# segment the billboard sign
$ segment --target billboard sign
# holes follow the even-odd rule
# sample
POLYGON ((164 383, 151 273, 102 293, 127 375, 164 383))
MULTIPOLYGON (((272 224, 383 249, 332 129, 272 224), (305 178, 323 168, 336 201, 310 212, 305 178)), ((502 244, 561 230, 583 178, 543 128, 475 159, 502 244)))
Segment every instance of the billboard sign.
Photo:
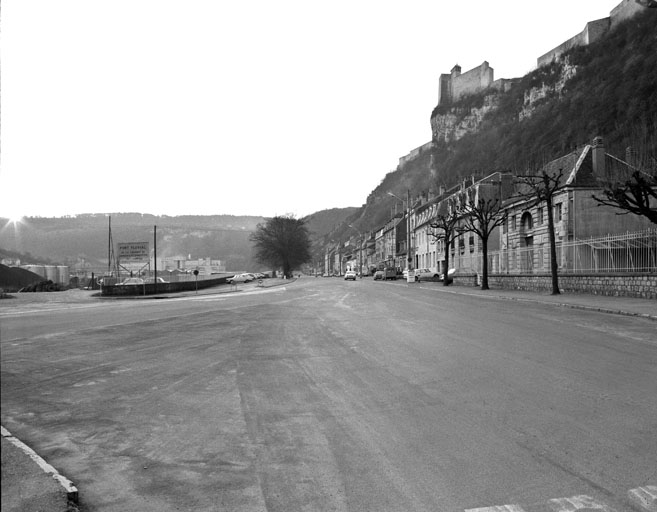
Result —
POLYGON ((133 242, 131 243, 118 243, 118 259, 122 261, 128 261, 149 260, 149 242, 133 242))

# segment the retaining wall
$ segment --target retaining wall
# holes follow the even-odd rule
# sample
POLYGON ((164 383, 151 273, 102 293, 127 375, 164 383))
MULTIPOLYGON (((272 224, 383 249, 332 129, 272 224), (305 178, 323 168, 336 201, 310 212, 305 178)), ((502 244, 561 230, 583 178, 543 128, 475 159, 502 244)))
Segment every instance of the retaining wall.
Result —
MULTIPOLYGON (((559 274, 559 287, 561 291, 575 293, 587 293, 595 295, 620 296, 650 299, 657 299, 657 274, 633 273, 619 273, 615 274, 559 274)), ((550 292, 552 289, 551 276, 548 272, 543 274, 489 274, 488 281, 491 288, 511 289, 540 292, 550 292)), ((480 286, 480 277, 476 274, 461 274, 453 276, 453 284, 464 286, 480 286)))
POLYGON ((214 279, 203 279, 196 281, 188 281, 168 283, 154 283, 130 285, 102 285, 101 290, 101 296, 125 296, 150 295, 164 293, 171 293, 187 291, 194 291, 197 289, 204 289, 222 284, 226 284, 227 280, 226 276, 214 279))

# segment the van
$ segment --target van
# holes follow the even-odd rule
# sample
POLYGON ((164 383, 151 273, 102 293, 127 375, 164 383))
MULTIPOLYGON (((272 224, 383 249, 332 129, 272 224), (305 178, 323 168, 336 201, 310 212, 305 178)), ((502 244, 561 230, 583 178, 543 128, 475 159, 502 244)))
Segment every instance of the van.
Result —
POLYGON ((393 267, 386 267, 384 271, 384 280, 393 279, 391 280, 396 280, 397 276, 397 272, 395 268, 393 267))

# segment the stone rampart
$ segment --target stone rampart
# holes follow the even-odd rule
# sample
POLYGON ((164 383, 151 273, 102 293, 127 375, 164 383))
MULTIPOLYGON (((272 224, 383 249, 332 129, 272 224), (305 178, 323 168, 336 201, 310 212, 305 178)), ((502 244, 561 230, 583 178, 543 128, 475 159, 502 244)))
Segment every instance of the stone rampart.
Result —
POLYGON ((418 157, 423 152, 432 148, 433 144, 433 141, 430 141, 413 150, 408 154, 404 156, 399 158, 399 168, 418 157))
POLYGON ((575 47, 588 45, 602 37, 608 31, 610 24, 610 18, 605 18, 587 23, 583 31, 559 45, 537 59, 537 66, 540 67, 549 63, 559 58, 562 54, 575 47))
POLYGON ((610 23, 611 27, 615 27, 619 23, 624 20, 632 16, 638 12, 646 8, 646 7, 640 4, 634 0, 623 0, 610 12, 610 23))
POLYGON ((476 93, 489 87, 494 83, 494 69, 490 67, 488 62, 484 61, 481 65, 466 72, 461 74, 461 68, 457 65, 453 68, 451 74, 441 74, 439 82, 439 104, 444 105, 456 100, 466 95, 476 93))
POLYGON ((484 61, 481 65, 457 76, 453 77, 451 86, 452 100, 455 101, 465 95, 476 93, 486 88, 492 84, 494 80, 494 70, 490 67, 488 62, 484 61))

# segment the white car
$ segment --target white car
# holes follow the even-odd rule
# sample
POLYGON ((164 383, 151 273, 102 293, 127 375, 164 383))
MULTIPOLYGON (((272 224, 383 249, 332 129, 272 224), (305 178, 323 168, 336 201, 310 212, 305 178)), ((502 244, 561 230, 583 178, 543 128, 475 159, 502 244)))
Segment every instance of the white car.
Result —
POLYGON ((344 280, 356 280, 357 274, 355 271, 348 271, 345 273, 344 280))
POLYGON ((254 276, 252 274, 244 273, 242 274, 238 274, 227 280, 229 284, 243 283, 247 283, 254 280, 254 276))
POLYGON ((135 277, 125 279, 122 283, 117 283, 117 285, 142 285, 145 283, 143 279, 135 277))
POLYGON ((442 277, 439 273, 428 268, 424 268, 415 270, 415 281, 423 281, 421 280, 429 281, 427 280, 434 281, 438 281, 442 279, 442 277))
MULTIPOLYGON (((157 283, 167 283, 169 282, 160 277, 157 278, 157 283)), ((155 281, 155 279, 151 277, 152 278, 148 278, 144 281, 147 283, 154 283, 155 281)))

